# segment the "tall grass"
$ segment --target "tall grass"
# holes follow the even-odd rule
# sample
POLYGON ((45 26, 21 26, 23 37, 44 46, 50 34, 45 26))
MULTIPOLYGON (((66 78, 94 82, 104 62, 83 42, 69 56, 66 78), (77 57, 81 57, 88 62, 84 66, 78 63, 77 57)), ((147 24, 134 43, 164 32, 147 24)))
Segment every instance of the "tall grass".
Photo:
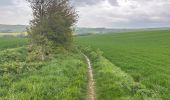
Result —
POLYGON ((85 61, 85 60, 81 54, 74 51, 76 53, 70 52, 68 52, 55 54, 47 61, 42 62, 40 61, 31 61, 27 58, 29 58, 29 54, 27 50, 24 46, 25 46, 27 40, 23 38, 2 38, 0 41, 1 45, 0 46, 0 94, 0 100, 86 100, 87 75, 87 67, 85 61))
MULTIPOLYGON (((37 100, 85 100, 86 96, 86 64, 79 59, 83 59, 78 55, 74 56, 67 57, 67 56, 57 59, 55 59, 42 66, 42 68, 36 71, 27 73, 22 73, 24 74, 18 75, 21 77, 17 77, 17 81, 12 82, 11 86, 8 87, 7 94, 1 98, 8 98, 8 100, 28 100, 32 99, 37 100)), ((62 56, 64 55, 59 55, 62 56)))

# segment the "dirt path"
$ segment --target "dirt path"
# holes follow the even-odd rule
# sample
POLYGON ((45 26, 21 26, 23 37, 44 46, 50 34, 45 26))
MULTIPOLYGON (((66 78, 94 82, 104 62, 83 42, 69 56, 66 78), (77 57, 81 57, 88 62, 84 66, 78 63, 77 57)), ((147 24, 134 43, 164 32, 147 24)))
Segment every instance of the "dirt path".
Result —
POLYGON ((86 59, 88 66, 88 100, 95 100, 95 84, 93 76, 93 71, 91 63, 89 59, 86 55, 84 55, 86 59))

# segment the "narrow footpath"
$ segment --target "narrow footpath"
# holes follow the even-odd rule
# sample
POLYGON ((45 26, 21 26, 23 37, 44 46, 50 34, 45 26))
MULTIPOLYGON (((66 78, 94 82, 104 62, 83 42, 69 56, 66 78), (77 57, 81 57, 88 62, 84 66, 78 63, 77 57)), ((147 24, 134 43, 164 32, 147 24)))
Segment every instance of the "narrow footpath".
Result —
POLYGON ((93 76, 93 71, 92 66, 90 60, 87 56, 83 54, 85 56, 88 66, 88 100, 95 100, 95 82, 93 76))

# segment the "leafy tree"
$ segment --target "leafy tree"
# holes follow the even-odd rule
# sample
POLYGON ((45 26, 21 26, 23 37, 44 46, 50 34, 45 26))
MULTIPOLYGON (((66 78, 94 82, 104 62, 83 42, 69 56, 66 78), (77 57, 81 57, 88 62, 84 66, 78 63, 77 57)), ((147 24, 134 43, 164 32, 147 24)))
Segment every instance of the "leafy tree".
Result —
POLYGON ((73 7, 70 4, 69 0, 26 0, 30 3, 33 13, 33 18, 30 22, 30 26, 28 30, 29 36, 31 40, 32 47, 39 47, 39 54, 41 55, 41 59, 44 60, 47 53, 49 51, 48 48, 54 46, 59 46, 68 47, 71 45, 72 41, 72 28, 76 22, 77 20, 77 14, 73 7))

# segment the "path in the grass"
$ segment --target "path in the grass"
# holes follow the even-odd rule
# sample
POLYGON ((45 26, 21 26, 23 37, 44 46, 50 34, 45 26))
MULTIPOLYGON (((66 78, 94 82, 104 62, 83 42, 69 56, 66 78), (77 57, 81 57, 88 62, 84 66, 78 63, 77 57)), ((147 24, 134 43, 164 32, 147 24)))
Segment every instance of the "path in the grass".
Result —
POLYGON ((93 71, 91 63, 89 59, 86 55, 84 55, 86 59, 88 66, 88 100, 95 100, 95 84, 93 76, 93 71))

